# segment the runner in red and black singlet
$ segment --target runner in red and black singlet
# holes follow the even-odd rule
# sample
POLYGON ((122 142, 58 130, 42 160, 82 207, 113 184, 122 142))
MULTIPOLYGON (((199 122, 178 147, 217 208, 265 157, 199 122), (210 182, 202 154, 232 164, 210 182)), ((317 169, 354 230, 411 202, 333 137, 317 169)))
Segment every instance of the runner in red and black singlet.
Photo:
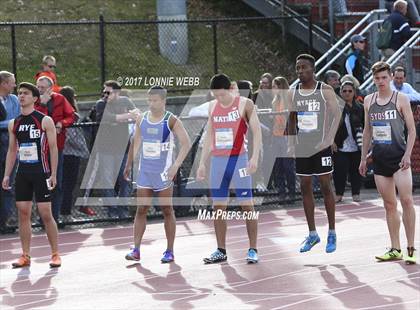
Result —
MULTIPOLYGON (((209 181, 214 210, 225 211, 228 204, 230 186, 232 182, 236 192, 236 199, 239 203, 243 211, 248 212, 254 211, 252 192, 252 182, 251 175, 256 171, 261 143, 261 131, 260 126, 253 102, 249 99, 237 96, 230 90, 231 84, 230 80, 225 74, 219 74, 212 78, 210 87, 215 98, 209 105, 209 117, 200 164, 197 173, 197 178, 203 181, 208 167, 210 171, 209 181), (246 143, 246 135, 249 126, 252 131, 254 139, 254 147, 252 156, 248 159, 246 143)), ((208 257, 204 258, 204 263, 215 263, 227 260, 226 249, 226 220, 221 217, 215 219, 215 228, 218 249, 208 257)), ((250 245, 246 260, 250 263, 258 263, 258 256, 256 247, 257 239, 257 219, 247 220, 247 227, 250 245)))
POLYGON ((19 229, 23 253, 17 261, 11 265, 15 268, 29 266, 31 262, 29 257, 31 234, 31 216, 33 195, 37 204, 39 214, 44 224, 52 251, 51 267, 61 267, 61 261, 58 251, 58 235, 57 226, 51 212, 51 191, 56 185, 57 154, 56 132, 53 120, 49 117, 34 110, 34 104, 40 97, 39 90, 31 83, 21 83, 19 87, 18 96, 21 108, 21 115, 9 122, 9 146, 6 161, 5 172, 1 186, 6 190, 10 190, 10 176, 17 157, 18 165, 15 184, 16 192, 16 205, 19 215, 19 229))

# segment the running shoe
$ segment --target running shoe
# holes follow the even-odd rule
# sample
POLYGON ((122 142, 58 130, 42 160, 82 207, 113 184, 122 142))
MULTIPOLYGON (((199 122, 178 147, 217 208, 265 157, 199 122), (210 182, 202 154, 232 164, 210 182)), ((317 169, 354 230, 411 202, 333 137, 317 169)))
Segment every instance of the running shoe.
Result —
POLYGON ((401 260, 403 257, 401 250, 400 253, 397 249, 393 248, 392 248, 389 250, 384 254, 380 256, 375 256, 376 259, 380 261, 388 261, 401 260))
POLYGON ((164 263, 169 263, 174 261, 174 256, 173 251, 169 250, 167 250, 163 253, 163 257, 161 258, 161 262, 164 263))
POLYGON ((309 235, 302 243, 303 245, 300 249, 300 253, 310 251, 313 246, 320 242, 320 239, 318 235, 314 235, 314 236, 309 235))
POLYGON ((139 261, 140 259, 140 253, 138 248, 132 247, 131 247, 130 251, 125 257, 126 260, 130 260, 139 261))
POLYGON ((56 268, 61 266, 61 259, 58 253, 53 253, 51 259, 51 260, 49 264, 51 268, 56 268))
POLYGON ((414 252, 417 250, 413 248, 407 248, 407 256, 404 257, 406 264, 416 264, 416 257, 414 252))
POLYGON ((210 255, 210 257, 206 258, 203 259, 204 263, 207 264, 211 264, 226 261, 227 259, 227 255, 222 253, 221 251, 217 249, 217 250, 210 255))
POLYGON ((12 267, 15 268, 20 268, 30 266, 31 262, 31 258, 30 256, 26 254, 22 254, 16 262, 12 263, 12 267))
POLYGON ((259 257, 258 258, 258 253, 253 249, 249 249, 247 255, 247 262, 251 264, 258 263, 259 257))
POLYGON ((331 253, 335 251, 336 249, 336 234, 330 233, 329 232, 327 239, 326 251, 327 253, 331 253))

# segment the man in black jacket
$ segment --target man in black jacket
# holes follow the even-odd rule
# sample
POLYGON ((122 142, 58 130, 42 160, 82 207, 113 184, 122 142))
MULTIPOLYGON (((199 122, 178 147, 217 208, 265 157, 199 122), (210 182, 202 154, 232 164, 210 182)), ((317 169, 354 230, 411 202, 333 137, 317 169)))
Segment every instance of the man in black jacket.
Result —
POLYGON ((390 57, 411 37, 411 33, 410 26, 406 18, 407 10, 407 2, 403 0, 399 0, 394 3, 394 9, 392 13, 388 18, 392 24, 392 28, 393 32, 391 37, 390 44, 389 48, 382 50, 383 56, 384 56, 384 60, 390 57))

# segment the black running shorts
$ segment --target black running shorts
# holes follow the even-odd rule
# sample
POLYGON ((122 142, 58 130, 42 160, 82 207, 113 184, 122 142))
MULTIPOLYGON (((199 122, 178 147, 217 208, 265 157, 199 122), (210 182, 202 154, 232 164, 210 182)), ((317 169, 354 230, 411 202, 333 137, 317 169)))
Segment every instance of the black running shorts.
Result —
POLYGON ((16 201, 32 201, 34 194, 35 196, 35 202, 51 202, 51 193, 47 186, 47 182, 48 176, 43 173, 19 173, 19 170, 16 175, 15 184, 15 191, 16 201))
POLYGON ((333 171, 332 154, 330 146, 329 147, 315 154, 310 157, 304 158, 296 158, 296 175, 303 176, 322 175, 334 172, 333 171))

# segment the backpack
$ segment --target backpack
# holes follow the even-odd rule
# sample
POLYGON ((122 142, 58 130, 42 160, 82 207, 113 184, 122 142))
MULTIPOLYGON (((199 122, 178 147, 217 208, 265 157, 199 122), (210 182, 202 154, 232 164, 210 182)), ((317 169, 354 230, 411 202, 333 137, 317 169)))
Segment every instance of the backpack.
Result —
POLYGON ((378 30, 378 37, 376 43, 376 47, 379 49, 384 49, 389 48, 393 32, 392 23, 390 19, 386 19, 378 30))

